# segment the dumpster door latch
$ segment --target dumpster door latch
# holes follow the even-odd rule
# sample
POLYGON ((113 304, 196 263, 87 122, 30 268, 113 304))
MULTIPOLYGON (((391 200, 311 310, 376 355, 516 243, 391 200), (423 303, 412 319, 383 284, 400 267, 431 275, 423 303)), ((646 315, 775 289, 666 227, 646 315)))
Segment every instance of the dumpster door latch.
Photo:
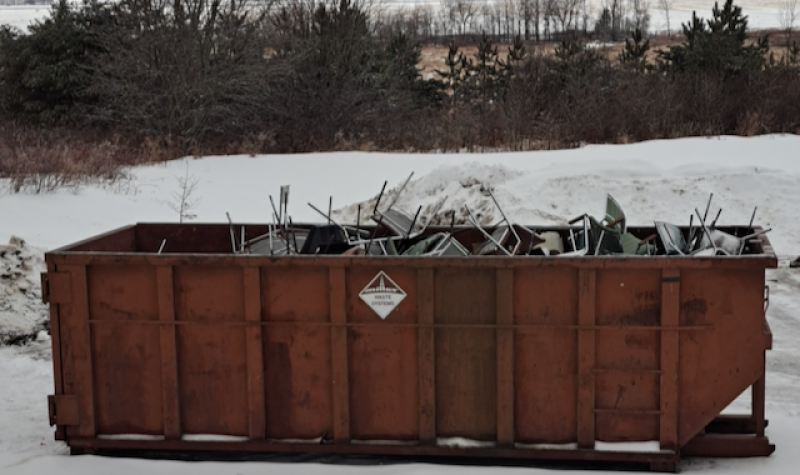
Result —
POLYGON ((49 395, 48 400, 49 420, 51 426, 55 425, 62 426, 79 425, 79 419, 78 400, 77 396, 71 395, 49 395))
POLYGON ((42 301, 46 303, 70 303, 72 295, 71 282, 71 274, 67 273, 51 272, 41 274, 42 301))

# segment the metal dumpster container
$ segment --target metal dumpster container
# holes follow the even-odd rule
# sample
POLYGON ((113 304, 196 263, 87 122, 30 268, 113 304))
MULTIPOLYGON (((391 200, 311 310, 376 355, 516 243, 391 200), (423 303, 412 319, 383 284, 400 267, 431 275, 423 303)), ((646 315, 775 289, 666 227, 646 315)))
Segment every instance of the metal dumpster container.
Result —
MULTIPOLYGON (((738 257, 543 257, 423 258, 319 256, 273 257, 231 254, 228 224, 137 224, 47 253, 42 298, 50 302, 55 392, 49 399, 50 418, 57 436, 77 452, 116 449, 282 452, 630 461, 648 463, 652 469, 673 470, 681 455, 738 456, 769 455, 774 449, 764 434, 765 351, 772 346, 766 317, 765 270, 778 264, 766 235, 751 243, 749 254, 738 257), (740 416, 720 416, 720 412, 747 388, 752 388, 752 413, 740 416), (164 253, 156 253, 165 238, 164 253)), ((247 225, 247 236, 267 232, 267 226, 247 225)), ((653 228, 629 228, 638 235, 650 235, 653 228)))

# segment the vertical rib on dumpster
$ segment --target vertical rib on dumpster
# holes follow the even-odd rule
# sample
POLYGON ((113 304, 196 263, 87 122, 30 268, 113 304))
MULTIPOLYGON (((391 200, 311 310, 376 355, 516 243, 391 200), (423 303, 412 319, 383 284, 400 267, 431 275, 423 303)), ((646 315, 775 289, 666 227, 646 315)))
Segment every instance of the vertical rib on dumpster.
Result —
POLYGON ((249 419, 249 435, 250 439, 260 440, 265 438, 265 396, 263 350, 261 319, 261 293, 260 272, 258 267, 243 267, 243 278, 245 305, 245 319, 248 324, 246 328, 247 378, 249 419))
POLYGON ((596 272, 592 269, 580 269, 578 280, 579 289, 578 298, 578 319, 580 328, 578 338, 578 405, 577 410, 578 432, 578 446, 584 448, 593 448, 595 440, 595 384, 593 371, 595 364, 595 311, 596 297, 595 293, 596 283, 596 272))
POLYGON ((497 348, 497 442, 500 447, 513 447, 515 437, 514 414, 514 350, 513 307, 513 281, 514 277, 512 269, 498 269, 496 276, 496 290, 497 348))
POLYGON ((331 335, 332 391, 333 424, 332 422, 333 439, 337 443, 348 443, 350 438, 349 393, 348 360, 346 316, 345 271, 344 267, 331 267, 329 271, 330 305, 331 335))
POLYGON ((70 435, 78 435, 82 437, 93 437, 97 434, 95 421, 92 353, 89 317, 88 290, 87 286, 86 267, 82 265, 61 266, 60 271, 71 273, 72 289, 73 294, 71 318, 64 322, 67 326, 68 336, 72 338, 72 354, 74 369, 74 382, 75 392, 79 397, 80 425, 73 431, 69 428, 70 435))
POLYGON ((667 450, 678 450, 678 429, 677 425, 678 415, 679 334, 680 288, 680 272, 676 269, 663 269, 662 274, 661 307, 661 346, 660 411, 660 448, 667 450))
MULTIPOLYGON (((64 394, 64 387, 62 373, 62 358, 61 353, 62 349, 61 334, 60 304, 55 303, 51 301, 49 304, 51 343, 52 343, 52 358, 54 369, 54 381, 55 395, 60 395, 64 394)), ((66 431, 64 425, 56 425, 55 440, 65 440, 66 431)), ((48 274, 54 274, 56 271, 56 266, 51 262, 47 262, 48 274)))
POLYGON ((435 445, 436 440, 435 395, 435 381, 434 330, 432 326, 434 319, 434 281, 433 270, 428 268, 418 270, 417 277, 418 309, 418 363, 419 385, 419 435, 420 443, 424 444, 435 445))
POLYGON ((751 389, 752 393, 751 398, 751 406, 752 415, 755 420, 755 435, 758 437, 764 437, 765 433, 765 374, 764 373, 753 385, 751 389))
POLYGON ((163 398, 164 426, 164 434, 167 439, 181 439, 181 429, 179 403, 175 316, 173 270, 171 266, 158 266, 157 271, 157 280, 160 328, 161 369, 163 398))

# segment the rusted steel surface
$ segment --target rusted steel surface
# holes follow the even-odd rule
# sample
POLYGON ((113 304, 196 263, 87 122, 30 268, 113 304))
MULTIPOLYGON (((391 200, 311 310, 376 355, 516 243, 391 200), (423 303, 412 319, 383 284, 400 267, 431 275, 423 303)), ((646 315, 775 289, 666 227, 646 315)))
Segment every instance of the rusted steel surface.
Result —
MULTIPOLYGON (((773 448, 764 435, 764 353, 772 343, 764 312, 764 269, 778 264, 767 237, 760 235, 756 253, 738 257, 591 257, 381 258, 330 256, 268 257, 230 254, 228 225, 138 224, 47 254, 56 391, 49 408, 58 433, 71 447, 183 450, 230 450, 641 461, 668 468, 683 454, 720 455, 768 455, 773 448), (403 299, 383 318, 360 296, 381 277, 403 299), (752 385, 754 412, 741 420, 715 419, 732 400, 752 385), (631 452, 626 445, 598 447, 598 443, 651 442, 646 453, 631 452), (469 448, 449 446, 455 437, 468 439, 469 448), (165 238, 164 254, 156 254, 165 238)), ((650 228, 631 228, 638 235, 653 234, 650 228)), ((248 225, 248 236, 266 230, 248 225)))

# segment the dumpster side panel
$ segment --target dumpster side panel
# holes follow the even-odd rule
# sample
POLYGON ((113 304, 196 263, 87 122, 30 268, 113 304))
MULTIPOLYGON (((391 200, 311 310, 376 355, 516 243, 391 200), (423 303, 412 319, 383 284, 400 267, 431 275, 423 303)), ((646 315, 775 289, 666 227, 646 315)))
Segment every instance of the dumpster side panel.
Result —
POLYGON ((436 402, 436 434, 440 437, 464 437, 476 440, 495 441, 497 436, 497 351, 495 330, 490 326, 496 324, 496 279, 491 269, 454 269, 442 268, 435 271, 435 310, 434 321, 437 325, 435 332, 436 402), (480 324, 489 326, 482 328, 469 328, 458 326, 464 324, 480 324))
POLYGON ((265 322, 264 355, 266 414, 266 435, 268 439, 315 439, 332 433, 332 373, 331 360, 330 302, 329 273, 325 267, 261 267, 262 316, 265 322))
POLYGON ((631 441, 650 441, 659 439, 658 415, 659 411, 659 371, 660 335, 658 328, 661 310, 661 270, 606 269, 597 272, 596 338, 595 383, 596 440, 612 442, 631 441))
POLYGON ((177 334, 178 370, 181 425, 185 434, 220 434, 242 436, 248 435, 248 401, 245 341, 243 281, 241 268, 231 267, 192 266, 175 267, 174 281, 177 334))
POLYGON ((704 270, 683 271, 681 277, 681 324, 699 328, 682 332, 680 338, 680 367, 679 432, 681 445, 686 443, 744 390, 763 375, 765 345, 763 335, 764 318, 763 297, 764 269, 743 269, 726 271, 704 270))
POLYGON ((413 269, 400 267, 386 268, 387 274, 406 295, 400 304, 385 319, 386 325, 382 325, 382 320, 359 296, 359 292, 369 284, 383 268, 352 266, 347 271, 347 318, 350 325, 348 333, 348 355, 351 437, 357 440, 373 439, 384 440, 417 440, 419 436, 419 408, 417 314, 416 274, 413 269))
POLYGON ((92 322, 91 343, 92 347, 97 429, 99 434, 137 434, 160 435, 164 431, 163 420, 161 374, 161 358, 158 326, 151 323, 159 320, 155 268, 147 266, 88 266, 87 271, 87 281, 89 296, 89 314, 92 322))
MULTIPOLYGON (((143 256, 60 252, 50 281, 57 310, 57 394, 65 416, 58 430, 77 446, 198 448, 365 453, 449 454, 448 449, 435 446, 437 438, 459 437, 498 443, 485 454, 528 457, 539 449, 513 449, 513 443, 576 444, 590 450, 596 441, 660 441, 663 449, 677 449, 699 433, 732 399, 764 375, 763 263, 724 259, 673 260, 669 258, 626 259, 505 260, 500 258, 437 260, 303 257, 282 259, 223 255, 143 256), (382 270, 406 293, 403 301, 383 320, 357 295, 382 270), (202 443, 178 439, 189 434, 241 435, 250 441, 202 443), (115 434, 165 435, 166 441, 108 440, 96 436, 115 434), (373 440, 420 441, 417 445, 384 446, 357 442, 373 440), (325 438, 336 444, 296 444, 325 438)), ((186 231, 188 242, 203 243, 210 229, 215 236, 204 252, 227 247, 228 227, 149 226, 149 247, 169 233, 175 241, 186 231)), ((565 451, 565 457, 594 458, 602 451, 565 451)))
POLYGON ((568 443, 577 441, 577 333, 574 327, 577 323, 577 307, 578 273, 576 269, 564 268, 554 269, 519 269, 515 272, 514 285, 514 324, 522 326, 517 328, 514 344, 515 351, 514 370, 516 439, 523 443, 568 443))

